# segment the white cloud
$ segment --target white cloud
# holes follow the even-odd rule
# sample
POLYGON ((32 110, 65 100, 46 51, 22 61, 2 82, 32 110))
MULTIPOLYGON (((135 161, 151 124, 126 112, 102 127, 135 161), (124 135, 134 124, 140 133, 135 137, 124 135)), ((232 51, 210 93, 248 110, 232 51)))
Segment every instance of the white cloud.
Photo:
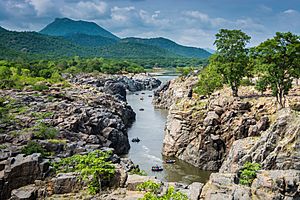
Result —
POLYGON ((107 3, 106 3, 102 1, 79 1, 79 2, 71 4, 64 4, 61 9, 60 7, 60 12, 63 16, 68 17, 75 19, 92 20, 106 16, 108 10, 107 7, 107 3))
MULTIPOLYGON (((27 2, 31 5, 32 5, 36 11, 38 16, 42 16, 43 15, 48 14, 49 11, 53 8, 55 8, 55 3, 54 5, 53 1, 49 0, 28 0, 24 1, 27 2)), ((21 4, 17 4, 15 5, 22 6, 21 4)))
POLYGON ((286 10, 282 13, 287 14, 293 14, 297 13, 297 11, 292 9, 287 9, 289 10, 286 10))

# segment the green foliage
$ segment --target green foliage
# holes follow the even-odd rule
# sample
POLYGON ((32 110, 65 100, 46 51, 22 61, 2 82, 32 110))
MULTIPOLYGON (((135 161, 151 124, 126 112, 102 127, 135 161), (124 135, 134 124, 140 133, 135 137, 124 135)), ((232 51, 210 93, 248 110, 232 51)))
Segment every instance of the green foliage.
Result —
POLYGON ((32 130, 35 137, 41 139, 54 139, 57 135, 58 134, 58 130, 56 128, 49 126, 42 122, 39 122, 38 124, 31 128, 30 129, 32 130))
POLYGON ((22 148, 21 152, 24 154, 29 155, 35 153, 41 153, 42 156, 45 156, 46 153, 42 146, 36 142, 32 141, 29 141, 26 146, 22 148))
POLYGON ((219 73, 221 73, 225 82, 229 84, 232 90, 234 96, 238 96, 238 88, 243 77, 247 75, 249 70, 247 68, 249 59, 247 53, 248 52, 245 47, 247 43, 249 43, 251 37, 246 34, 240 30, 233 30, 221 29, 216 35, 216 39, 214 43, 217 47, 217 51, 215 55, 213 55, 211 59, 211 63, 217 67, 219 73))
POLYGON ((135 168, 129 171, 130 174, 135 174, 143 176, 147 176, 147 173, 145 171, 138 168, 135 168))
POLYGON ((260 80, 257 80, 255 87, 255 89, 263 94, 263 92, 265 92, 267 90, 268 86, 268 81, 266 79, 262 78, 258 79, 260 80))
POLYGON ((199 80, 197 85, 194 91, 201 95, 211 95, 215 90, 220 88, 223 86, 222 77, 217 71, 216 67, 214 65, 210 64, 210 65, 202 70, 198 77, 199 77, 199 80))
POLYGON ((68 142, 66 140, 62 139, 49 139, 47 140, 49 143, 58 144, 65 144, 68 142))
POLYGON ((174 187, 169 187, 166 192, 166 193, 162 195, 158 195, 159 191, 160 193, 161 184, 155 183, 152 181, 148 181, 138 185, 138 189, 141 191, 147 191, 143 198, 138 199, 141 200, 188 200, 188 196, 178 191, 175 191, 174 187))
POLYGON ((42 83, 39 83, 34 85, 33 84, 32 89, 36 91, 40 91, 49 90, 49 87, 46 85, 42 83))
POLYGON ((240 177, 239 182, 240 184, 250 186, 255 178, 256 178, 257 171, 261 169, 261 165, 257 163, 246 162, 240 172, 240 177))
POLYGON ((54 163, 52 164, 56 172, 79 172, 82 179, 88 182, 88 189, 91 194, 95 194, 101 191, 101 183, 108 181, 114 176, 115 172, 115 167, 111 163, 107 161, 111 154, 111 152, 104 152, 97 150, 85 155, 74 155, 74 156, 62 159, 60 162, 54 163))
POLYGON ((299 63, 300 49, 300 37, 291 33, 292 32, 283 33, 277 32, 275 37, 267 40, 259 45, 253 49, 252 55, 256 62, 256 66, 260 72, 262 78, 266 85, 266 83, 271 87, 273 96, 276 96, 276 99, 281 108, 285 106, 285 96, 288 92, 292 86, 292 81, 293 77, 298 77, 297 72, 299 71, 300 61, 299 63))
POLYGON ((177 67, 176 70, 176 72, 180 74, 182 76, 186 76, 193 72, 195 69, 196 68, 190 67, 177 67))
POLYGON ((140 191, 145 191, 150 192, 156 194, 158 194, 159 193, 161 188, 161 184, 160 183, 156 183, 150 180, 147 181, 138 185, 137 188, 140 191))

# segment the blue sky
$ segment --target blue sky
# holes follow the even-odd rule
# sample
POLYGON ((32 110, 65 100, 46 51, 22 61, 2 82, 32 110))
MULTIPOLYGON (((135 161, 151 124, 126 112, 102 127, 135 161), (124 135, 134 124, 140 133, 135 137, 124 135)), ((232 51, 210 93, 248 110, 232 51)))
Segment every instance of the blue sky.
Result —
POLYGON ((252 37, 250 46, 256 45, 268 38, 272 37, 277 30, 283 32, 290 31, 299 35, 300 33, 300 0, 189 0, 0 0, 0 26, 12 30, 31 30, 38 31, 57 17, 68 17, 74 19, 92 21, 112 32, 120 37, 166 37, 179 43, 185 45, 207 48, 214 48, 213 44, 216 34, 220 28, 237 29, 241 29, 252 37))

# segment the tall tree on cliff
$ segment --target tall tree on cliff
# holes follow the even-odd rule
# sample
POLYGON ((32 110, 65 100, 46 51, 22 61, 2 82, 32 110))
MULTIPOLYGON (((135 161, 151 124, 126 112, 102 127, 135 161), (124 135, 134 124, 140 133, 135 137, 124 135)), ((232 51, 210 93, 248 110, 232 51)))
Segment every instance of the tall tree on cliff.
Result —
POLYGON ((259 70, 262 74, 262 79, 266 80, 271 87, 273 95, 275 96, 278 103, 280 107, 285 107, 285 96, 288 92, 292 86, 292 82, 293 78, 299 78, 300 64, 299 60, 300 54, 300 37, 291 33, 292 32, 283 33, 277 32, 274 38, 265 41, 255 48, 254 52, 254 56, 256 59, 259 70))
POLYGON ((216 56, 210 61, 217 67, 218 72, 223 76, 224 82, 229 84, 232 90, 233 96, 238 96, 238 88, 243 77, 247 75, 248 71, 247 68, 249 59, 248 54, 248 48, 247 50, 246 45, 250 40, 252 38, 240 30, 233 30, 221 29, 216 35, 216 39, 214 43, 217 48, 216 56))

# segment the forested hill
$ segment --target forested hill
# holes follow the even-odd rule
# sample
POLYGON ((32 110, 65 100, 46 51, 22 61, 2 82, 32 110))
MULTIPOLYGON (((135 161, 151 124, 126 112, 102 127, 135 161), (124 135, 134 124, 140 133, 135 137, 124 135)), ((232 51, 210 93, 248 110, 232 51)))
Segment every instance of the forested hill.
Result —
POLYGON ((45 28, 40 31, 40 33, 55 36, 66 36, 76 34, 83 34, 96 36, 100 36, 112 39, 119 40, 119 38, 110 32, 101 27, 95 23, 93 22, 81 21, 77 21, 66 18, 56 18, 52 23, 48 24, 45 28))
POLYGON ((194 58, 196 59, 208 58, 211 54, 200 48, 188 47, 180 45, 170 40, 163 38, 144 39, 134 38, 129 38, 121 39, 92 22, 76 21, 70 19, 64 18, 62 19, 57 19, 52 23, 47 26, 40 33, 34 32, 23 32, 9 31, 1 27, 0 28, 0 45, 2 49, 0 51, 0 59, 15 59, 16 57, 25 57, 29 59, 53 59, 65 57, 79 56, 88 58, 93 57, 120 58, 149 59, 171 59, 175 58, 186 59, 194 58))
POLYGON ((158 38, 152 38, 148 39, 136 38, 130 37, 132 38, 126 38, 121 41, 126 42, 132 42, 145 44, 155 46, 166 50, 172 53, 183 56, 183 57, 198 58, 206 58, 210 56, 211 54, 205 50, 201 48, 189 47, 177 44, 175 42, 165 38, 160 37, 158 38))

